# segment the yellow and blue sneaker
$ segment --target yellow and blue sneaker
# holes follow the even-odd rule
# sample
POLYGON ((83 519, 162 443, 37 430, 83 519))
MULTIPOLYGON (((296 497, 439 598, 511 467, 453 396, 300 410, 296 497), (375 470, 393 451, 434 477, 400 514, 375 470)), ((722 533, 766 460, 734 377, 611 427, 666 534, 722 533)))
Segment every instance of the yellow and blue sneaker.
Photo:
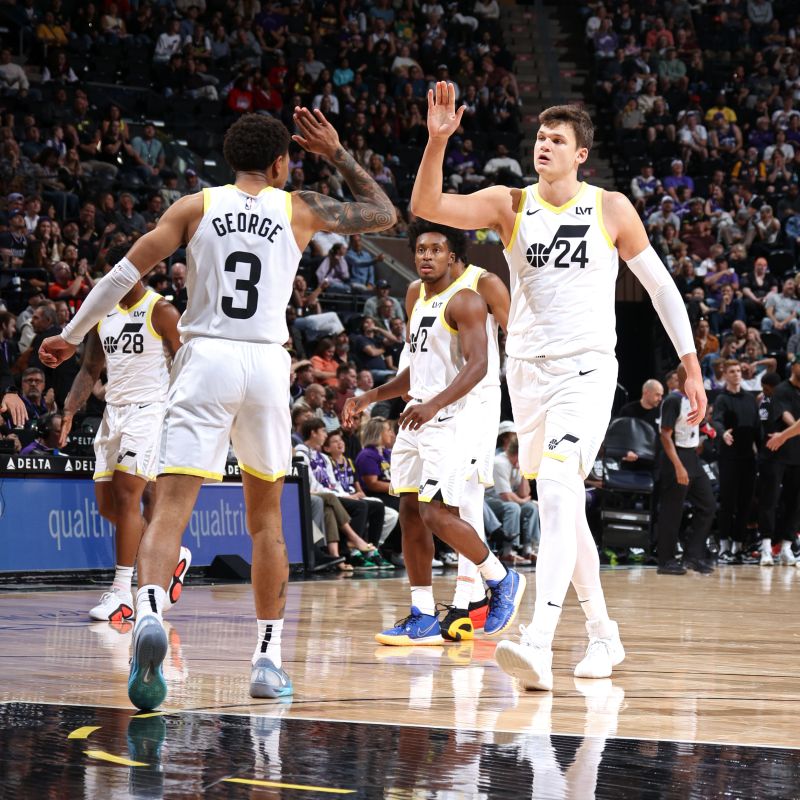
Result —
POLYGON ((440 622, 441 632, 444 639, 455 642, 470 640, 474 639, 474 628, 468 610, 464 609, 459 609, 451 605, 443 608, 446 612, 444 619, 440 622))
POLYGON ((436 615, 423 614, 416 606, 412 606, 410 615, 396 623, 394 627, 375 635, 375 640, 380 644, 395 646, 422 645, 442 645, 443 641, 440 623, 436 615))
POLYGON ((484 627, 484 633, 488 636, 494 636, 499 634, 510 626, 517 614, 526 586, 526 580, 524 576, 512 569, 508 569, 505 578, 500 581, 487 581, 487 585, 490 590, 489 608, 484 627))

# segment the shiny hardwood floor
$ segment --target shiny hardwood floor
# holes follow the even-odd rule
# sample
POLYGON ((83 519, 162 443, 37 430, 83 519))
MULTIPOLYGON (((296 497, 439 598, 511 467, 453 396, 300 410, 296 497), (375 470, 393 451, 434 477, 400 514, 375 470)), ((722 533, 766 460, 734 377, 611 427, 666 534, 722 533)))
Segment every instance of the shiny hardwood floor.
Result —
MULTIPOLYGON (((713 576, 658 576, 653 568, 614 569, 603 573, 610 612, 619 621, 627 656, 610 681, 577 681, 571 674, 585 647, 582 616, 573 595, 568 599, 554 651, 555 687, 553 694, 521 692, 493 663, 495 641, 480 637, 469 643, 416 649, 380 647, 372 635, 407 613, 407 589, 404 578, 337 578, 290 584, 283 659, 297 692, 290 706, 279 709, 284 719, 378 723, 494 732, 495 740, 504 734, 557 734, 800 748, 797 702, 800 686, 800 622, 796 610, 800 587, 800 568, 742 566, 719 568, 713 576)), ((99 593, 95 590, 0 593, 0 701, 130 709, 126 694, 130 632, 88 621, 86 612, 99 593)), ((269 714, 273 703, 248 698, 248 667, 255 631, 249 586, 188 586, 179 604, 169 614, 171 648, 166 669, 170 692, 164 707, 171 711, 234 715, 269 714)), ((455 581, 451 572, 435 577, 436 599, 449 602, 455 581)), ((521 621, 528 622, 533 607, 534 577, 532 572, 521 621)))

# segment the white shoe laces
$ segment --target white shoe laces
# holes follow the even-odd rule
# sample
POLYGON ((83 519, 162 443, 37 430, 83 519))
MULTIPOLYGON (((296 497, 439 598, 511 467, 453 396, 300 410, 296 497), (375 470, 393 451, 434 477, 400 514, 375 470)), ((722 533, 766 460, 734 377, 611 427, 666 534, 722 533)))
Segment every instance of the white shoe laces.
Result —
POLYGON ((592 638, 587 647, 586 653, 584 658, 587 659, 596 655, 611 658, 612 640, 609 638, 592 638), (605 652, 600 652, 602 647, 605 652))
POLYGON ((531 627, 520 624, 519 626, 520 634, 520 644, 523 646, 531 647, 536 649, 543 650, 547 649, 542 643, 541 641, 536 639, 532 632, 529 632, 531 627))

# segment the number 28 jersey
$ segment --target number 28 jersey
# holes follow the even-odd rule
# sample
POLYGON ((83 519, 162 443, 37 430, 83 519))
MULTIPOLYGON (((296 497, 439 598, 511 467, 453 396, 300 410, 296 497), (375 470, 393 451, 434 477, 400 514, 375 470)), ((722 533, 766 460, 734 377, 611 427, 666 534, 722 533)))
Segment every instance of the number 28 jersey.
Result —
POLYGON ((505 254, 510 269, 511 301, 506 351, 509 356, 527 360, 549 359, 593 352, 614 356, 616 342, 615 289, 618 270, 618 254, 603 223, 601 188, 582 183, 576 195, 562 207, 555 207, 540 198, 537 185, 523 190, 511 240, 505 254))
POLYGON ((284 344, 289 337, 285 317, 301 255, 291 227, 291 194, 278 189, 266 188, 257 195, 251 195, 232 185, 203 189, 204 214, 187 248, 187 306, 178 325, 182 341, 199 336, 245 341, 284 344))

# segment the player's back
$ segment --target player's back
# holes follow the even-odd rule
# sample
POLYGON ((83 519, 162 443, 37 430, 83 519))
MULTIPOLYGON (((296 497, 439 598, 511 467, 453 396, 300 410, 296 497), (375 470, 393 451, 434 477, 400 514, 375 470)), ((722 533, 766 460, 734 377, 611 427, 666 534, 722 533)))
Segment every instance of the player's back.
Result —
POLYGON ((289 337, 284 313, 291 296, 293 282, 301 255, 291 227, 292 200, 289 193, 270 187, 252 196, 233 185, 203 189, 204 210, 202 220, 187 247, 187 307, 178 325, 183 341, 198 336, 255 342, 283 344, 289 337))
POLYGON ((602 210, 602 189, 582 182, 576 195, 566 205, 556 208, 542 199, 536 186, 524 189, 511 242, 505 252, 511 275, 511 303, 506 351, 509 356, 525 359, 557 358, 591 351, 614 356, 616 339, 614 301, 619 261, 617 252, 603 223, 602 210))

